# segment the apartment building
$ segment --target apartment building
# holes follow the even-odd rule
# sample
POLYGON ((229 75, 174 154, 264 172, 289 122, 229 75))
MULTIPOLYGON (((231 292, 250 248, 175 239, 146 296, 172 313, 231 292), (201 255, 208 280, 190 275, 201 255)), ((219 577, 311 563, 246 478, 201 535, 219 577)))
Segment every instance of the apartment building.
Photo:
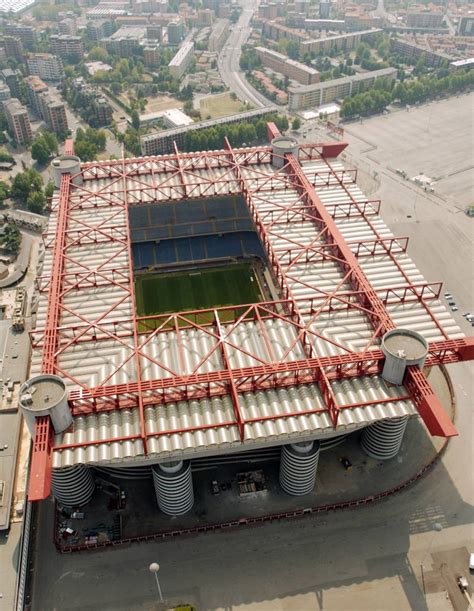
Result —
POLYGON ((405 59, 415 63, 423 56, 426 65, 432 67, 439 67, 448 61, 448 62, 452 60, 450 56, 439 51, 433 51, 408 40, 404 40, 400 38, 390 38, 390 50, 400 55, 405 59))
POLYGON ((219 19, 214 23, 208 42, 208 50, 211 52, 219 53, 223 47, 228 37, 229 31, 229 21, 226 19, 219 19))
POLYGON ((36 53, 28 55, 27 64, 30 75, 37 76, 44 80, 56 82, 64 79, 65 77, 63 61, 61 57, 47 53, 36 53))
POLYGON ((58 24, 58 30, 60 34, 67 34, 75 36, 77 33, 77 22, 76 18, 72 17, 68 17, 61 20, 58 24))
POLYGON ((20 23, 8 23, 4 25, 3 30, 4 34, 8 36, 12 36, 20 39, 26 49, 33 49, 38 39, 38 34, 36 30, 33 26, 29 25, 24 25, 20 23))
POLYGON ((7 35, 3 37, 3 45, 7 58, 11 57, 16 59, 22 62, 25 53, 22 41, 19 37, 7 35))
POLYGON ((41 113, 42 117, 48 126, 50 130, 57 134, 65 134, 69 129, 65 106, 62 100, 55 94, 49 90, 38 95, 41 108, 41 113))
POLYGON ((87 109, 90 114, 90 123, 95 127, 110 125, 113 120, 113 110, 109 103, 100 90, 86 83, 83 77, 79 77, 73 80, 72 86, 78 101, 83 107, 87 109))
POLYGON ((154 44, 148 43, 143 49, 143 56, 144 62, 147 67, 153 68, 158 66, 160 62, 160 47, 158 44, 154 44))
POLYGON ((360 42, 365 42, 378 33, 384 32, 383 30, 378 28, 379 29, 372 29, 326 37, 312 40, 307 40, 300 42, 300 53, 303 55, 307 53, 319 53, 321 52, 328 53, 334 50, 338 51, 341 50, 349 51, 355 49, 360 42))
POLYGON ((171 74, 175 79, 180 79, 189 67, 194 59, 194 42, 184 42, 179 49, 175 56, 173 57, 168 66, 171 74))
POLYGON ((304 85, 311 85, 319 82, 320 78, 319 72, 313 68, 294 60, 290 59, 286 56, 278 52, 262 47, 256 47, 257 54, 264 66, 304 85))
POLYGON ((457 30, 457 34, 460 36, 474 36, 474 10, 469 14, 467 14, 460 17, 457 30))
POLYGON ((262 20, 262 33, 264 37, 277 41, 281 39, 285 39, 297 42, 300 42, 309 38, 306 34, 294 29, 292 29, 280 23, 274 21, 262 20))
POLYGON ((18 98, 20 94, 19 82, 18 73, 10 68, 8 68, 1 71, 1 77, 8 87, 9 87, 12 98, 18 98))
POLYGON ((174 46, 179 45, 183 39, 185 35, 185 27, 184 23, 182 19, 178 19, 168 23, 167 28, 168 44, 174 46))
POLYGON ((86 27, 87 35, 90 40, 94 42, 98 42, 104 38, 108 37, 113 33, 114 27, 113 21, 103 19, 105 20, 92 21, 88 21, 86 27))
POLYGON ((127 57, 135 53, 139 48, 141 44, 145 39, 146 35, 146 28, 142 26, 136 27, 129 27, 126 26, 122 27, 109 37, 102 40, 101 43, 106 49, 110 53, 118 55, 121 57, 127 57))
POLYGON ((413 5, 407 8, 406 23, 408 27, 423 28, 440 28, 442 24, 444 16, 444 12, 443 7, 437 6, 433 4, 427 5, 413 5))
POLYGON ((40 102, 40 94, 48 91, 48 86, 42 81, 40 77, 35 75, 31 75, 24 79, 27 103, 40 118, 42 118, 42 110, 40 102))
POLYGON ((51 49, 53 54, 63 57, 68 57, 74 60, 80 60, 84 54, 81 37, 64 34, 57 35, 50 35, 50 41, 51 49))
POLYGON ((3 106, 10 134, 15 141, 19 144, 25 144, 31 141, 33 137, 31 126, 27 110, 16 97, 6 101, 3 106))
POLYGON ((318 108, 323 105, 364 91, 372 87, 377 80, 384 79, 391 81, 395 81, 397 73, 396 68, 388 68, 327 81, 313 85, 294 87, 289 87, 289 111, 296 111, 314 108, 318 108))

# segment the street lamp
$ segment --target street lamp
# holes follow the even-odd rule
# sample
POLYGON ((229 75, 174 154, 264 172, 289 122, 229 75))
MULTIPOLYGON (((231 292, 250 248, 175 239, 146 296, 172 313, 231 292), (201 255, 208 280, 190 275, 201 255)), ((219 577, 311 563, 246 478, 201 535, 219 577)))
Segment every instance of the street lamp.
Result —
POLYGON ((154 574, 155 576, 158 591, 160 599, 160 602, 164 602, 161 589, 158 577, 158 573, 160 569, 160 565, 158 563, 154 562, 150 564, 149 568, 150 572, 154 574))

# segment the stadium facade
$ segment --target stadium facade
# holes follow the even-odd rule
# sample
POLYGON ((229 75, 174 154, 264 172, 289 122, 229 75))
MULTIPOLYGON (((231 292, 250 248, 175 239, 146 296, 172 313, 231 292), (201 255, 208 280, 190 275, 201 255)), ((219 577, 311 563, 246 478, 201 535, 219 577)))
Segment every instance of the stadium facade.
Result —
POLYGON ((35 300, 36 328, 32 333, 32 377, 21 390, 21 402, 34 439, 28 498, 35 501, 52 495, 66 507, 86 504, 94 493, 94 467, 113 472, 151 466, 158 505, 165 514, 178 515, 193 507, 192 460, 204 457, 216 457, 281 445, 280 482, 285 493, 301 495, 314 487, 320 446, 362 428, 362 447, 369 455, 382 459, 393 458, 400 447, 408 418, 420 416, 431 434, 447 437, 458 434, 425 377, 429 367, 474 358, 474 338, 466 338, 439 299, 442 284, 425 280, 407 254, 408 238, 393 235, 380 216, 380 201, 368 200, 356 184, 357 171, 345 168, 339 157, 347 145, 339 142, 300 145, 268 123, 270 146, 234 149, 227 140, 222 150, 84 163, 74 156, 72 147, 53 164, 57 188, 42 252, 35 300), (136 277, 178 270, 196 271, 205 266, 256 260, 260 297, 253 303, 240 303, 197 310, 142 315, 136 308, 136 277))

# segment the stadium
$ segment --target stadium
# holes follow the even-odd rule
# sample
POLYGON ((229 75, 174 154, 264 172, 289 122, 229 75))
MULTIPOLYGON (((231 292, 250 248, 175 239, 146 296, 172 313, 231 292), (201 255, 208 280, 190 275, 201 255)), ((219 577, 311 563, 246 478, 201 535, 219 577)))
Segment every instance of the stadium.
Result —
POLYGON ((357 171, 345 168, 339 157, 347 145, 341 142, 300 145, 268 123, 268 146, 234 149, 227 140, 221 150, 97 162, 81 163, 69 144, 65 154, 52 162, 57 189, 41 256, 35 300, 36 327, 32 334, 31 377, 21 389, 20 402, 33 439, 28 500, 37 501, 52 495, 62 507, 85 507, 94 496, 98 477, 148 477, 160 512, 168 516, 184 515, 194 506, 194 466, 278 451, 280 485, 285 494, 300 498, 315 488, 320 451, 356 432, 365 453, 383 461, 397 456, 409 418, 420 417, 431 435, 449 437, 458 434, 426 378, 430 367, 474 359, 474 339, 465 337, 440 300, 441 282, 427 282, 407 255, 408 239, 393 235, 380 216, 380 201, 368 200, 356 184, 357 171))

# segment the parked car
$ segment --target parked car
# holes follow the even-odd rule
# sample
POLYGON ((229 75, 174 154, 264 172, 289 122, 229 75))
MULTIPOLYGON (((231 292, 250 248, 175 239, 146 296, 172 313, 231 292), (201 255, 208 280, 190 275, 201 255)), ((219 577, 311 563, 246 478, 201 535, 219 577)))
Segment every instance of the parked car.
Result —
POLYGON ((445 299, 449 300, 453 299, 453 295, 451 293, 447 292, 445 292, 444 295, 445 299))

